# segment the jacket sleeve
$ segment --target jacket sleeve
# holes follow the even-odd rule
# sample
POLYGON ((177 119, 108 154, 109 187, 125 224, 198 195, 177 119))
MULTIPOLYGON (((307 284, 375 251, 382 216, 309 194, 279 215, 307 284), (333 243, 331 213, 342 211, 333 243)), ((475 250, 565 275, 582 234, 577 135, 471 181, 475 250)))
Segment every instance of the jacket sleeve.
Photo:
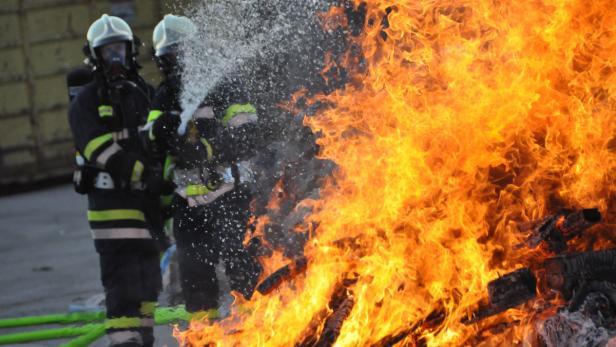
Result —
POLYGON ((149 112, 146 123, 141 134, 143 144, 148 155, 151 159, 158 160, 162 160, 167 152, 170 150, 170 143, 175 139, 165 138, 156 138, 154 131, 154 123, 166 112, 176 113, 171 104, 172 93, 166 85, 162 84, 157 90, 154 98, 152 102, 152 106, 149 112))
MULTIPOLYGON (((85 103, 83 98, 77 98, 71 105, 69 111, 69 120, 70 126, 74 139, 76 149, 83 155, 89 165, 94 166, 109 173, 114 179, 129 183, 136 183, 141 181, 144 168, 143 161, 135 154, 127 152, 118 144, 114 140, 114 135, 108 128, 100 118, 108 113, 110 114, 111 110, 99 109, 93 104, 85 103)), ((103 108, 107 106, 99 106, 103 108)))

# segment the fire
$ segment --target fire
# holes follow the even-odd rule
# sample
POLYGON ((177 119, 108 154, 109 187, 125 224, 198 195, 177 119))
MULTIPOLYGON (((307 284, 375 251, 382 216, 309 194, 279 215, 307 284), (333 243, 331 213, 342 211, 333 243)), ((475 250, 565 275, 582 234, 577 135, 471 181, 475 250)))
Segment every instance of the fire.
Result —
POLYGON ((284 196, 284 189, 283 185, 284 183, 282 179, 279 179, 272 191, 270 199, 268 204, 267 207, 268 210, 279 210, 281 202, 284 196))
MULTIPOLYGON (((351 77, 345 88, 315 98, 333 106, 305 119, 305 123, 319 133, 320 156, 338 164, 334 176, 325 183, 308 221, 319 225, 304 251, 309 263, 305 274, 287 283, 269 296, 256 296, 231 318, 212 324, 193 322, 188 330, 176 334, 182 342, 197 346, 212 342, 222 346, 289 346, 324 328, 323 323, 310 326, 328 306, 331 296, 347 278, 347 295, 354 302, 341 330, 335 346, 367 346, 414 326, 414 331, 401 339, 404 345, 515 345, 524 340, 533 305, 525 305, 468 327, 459 322, 483 296, 489 280, 545 257, 545 251, 514 247, 524 240, 517 225, 539 219, 566 207, 598 207, 613 225, 616 208, 616 73, 616 9, 611 1, 553 0, 519 1, 467 0, 415 1, 368 0, 365 27, 353 43, 361 48, 362 60, 350 52, 339 60, 351 77), (492 333, 502 326, 503 334, 492 333)), ((577 250, 613 246, 613 237, 608 237, 609 227, 593 231, 605 240, 593 245, 592 236, 576 241, 577 250)))

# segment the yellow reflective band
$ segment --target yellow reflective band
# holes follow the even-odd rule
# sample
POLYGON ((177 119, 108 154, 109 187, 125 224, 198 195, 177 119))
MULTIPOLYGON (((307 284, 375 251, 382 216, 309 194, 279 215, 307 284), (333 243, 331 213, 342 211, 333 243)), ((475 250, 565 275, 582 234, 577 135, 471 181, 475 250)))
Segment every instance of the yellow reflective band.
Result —
POLYGON ((114 116, 113 115, 113 110, 112 106, 108 105, 100 105, 98 108, 99 115, 101 118, 114 116))
POLYGON ((227 124, 233 117, 239 113, 256 113, 257 111, 255 107, 252 104, 248 103, 246 104, 234 104, 232 105, 227 108, 224 116, 222 121, 224 125, 228 125, 227 124))
POLYGON ((151 235, 148 229, 142 228, 109 228, 105 229, 92 229, 91 232, 93 239, 97 240, 122 239, 152 239, 151 235))
POLYGON ((220 312, 216 309, 209 309, 211 310, 203 311, 199 311, 191 313, 189 313, 190 315, 190 319, 193 320, 213 319, 221 317, 220 316, 220 312))
POLYGON ((85 149, 84 154, 87 160, 90 161, 92 154, 99 148, 104 144, 109 141, 112 141, 112 134, 108 133, 103 135, 102 135, 93 139, 87 144, 85 149))
POLYGON ((137 317, 120 317, 116 318, 106 319, 104 324, 106 329, 120 329, 137 328, 141 326, 141 318, 137 317))
POLYGON ((163 112, 160 110, 151 110, 148 115, 147 122, 152 122, 159 118, 161 116, 163 112))
POLYGON ((188 185, 186 188, 186 192, 187 196, 194 196, 205 195, 212 191, 206 186, 204 185, 188 185))
POLYGON ((131 177, 131 182, 133 183, 140 182, 144 169, 144 165, 138 160, 137 160, 134 165, 131 177))
POLYGON ((163 168, 163 178, 166 180, 170 180, 173 169, 174 163, 174 159, 171 155, 167 155, 165 159, 165 160, 163 168))
POLYGON ((165 233, 170 234, 168 235, 173 235, 173 218, 169 218, 164 221, 164 227, 165 233))
POLYGON ((150 128, 148 132, 148 136, 149 140, 153 141, 155 140, 155 136, 153 132, 153 126, 150 126, 150 128))
POLYGON ((154 313, 156 309, 157 303, 158 302, 142 302, 140 308, 140 312, 142 315, 149 316, 153 316, 154 313))
POLYGON ((96 222, 108 221, 121 220, 134 220, 145 221, 145 217, 143 212, 139 210, 121 209, 115 210, 108 210, 94 211, 88 210, 87 215, 89 221, 96 222))
POLYGON ((210 143, 204 138, 200 138, 201 143, 206 147, 207 153, 207 158, 210 162, 213 158, 213 149, 210 143))

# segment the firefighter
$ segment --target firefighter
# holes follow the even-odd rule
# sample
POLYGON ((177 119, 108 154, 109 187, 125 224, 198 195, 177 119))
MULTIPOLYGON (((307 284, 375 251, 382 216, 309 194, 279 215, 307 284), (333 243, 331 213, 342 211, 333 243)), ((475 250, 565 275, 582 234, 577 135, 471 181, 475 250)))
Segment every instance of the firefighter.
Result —
POLYGON ((158 257, 158 249, 145 216, 147 201, 166 191, 172 191, 173 187, 163 180, 159 171, 146 165, 142 144, 138 136, 138 127, 145 122, 150 105, 147 95, 147 86, 139 76, 136 60, 137 50, 131 28, 123 19, 105 14, 91 24, 87 34, 87 42, 84 51, 93 67, 93 81, 85 86, 71 103, 69 110, 69 121, 76 148, 88 172, 79 183, 88 196, 88 218, 96 250, 100 257, 101 278, 105 293, 106 315, 105 328, 112 347, 153 346, 153 316, 161 285, 161 278, 158 257))
MULTIPOLYGON (((157 242, 160 252, 164 252, 171 246, 171 241, 164 230, 164 221, 162 217, 164 213, 159 203, 159 197, 152 197, 148 201, 146 208, 146 218, 151 226, 152 235, 157 242)), ((93 76, 93 67, 87 58, 86 63, 72 69, 67 75, 66 79, 69 98, 69 102, 73 100, 76 96, 88 83, 92 82, 93 76)), ((77 152, 76 161, 77 168, 75 171, 74 183, 77 184, 81 181, 80 177, 87 169, 84 165, 83 159, 77 152)), ((151 85, 140 79, 137 81, 145 90, 149 99, 153 99, 155 90, 151 85)), ((138 55, 138 48, 141 44, 140 40, 134 35, 137 52, 138 55)), ((77 192, 83 194, 86 188, 75 186, 77 192)), ((136 67, 141 68, 137 64, 136 67)))
POLYGON ((210 95, 193 117, 193 121, 183 137, 177 134, 182 110, 180 103, 180 78, 181 74, 179 45, 197 30, 194 25, 187 17, 167 15, 156 27, 153 34, 154 56, 165 79, 158 88, 148 120, 149 138, 153 151, 166 156, 165 171, 177 186, 173 199, 173 229, 179 256, 179 264, 182 288, 187 310, 197 315, 217 316, 219 285, 215 269, 219 261, 223 261, 233 289, 241 292, 246 298, 250 297, 261 269, 259 263, 248 255, 242 244, 249 214, 248 199, 243 188, 245 177, 240 177, 236 163, 247 147, 252 147, 250 139, 234 135, 259 133, 253 128, 257 120, 256 109, 229 89, 224 88, 210 95))

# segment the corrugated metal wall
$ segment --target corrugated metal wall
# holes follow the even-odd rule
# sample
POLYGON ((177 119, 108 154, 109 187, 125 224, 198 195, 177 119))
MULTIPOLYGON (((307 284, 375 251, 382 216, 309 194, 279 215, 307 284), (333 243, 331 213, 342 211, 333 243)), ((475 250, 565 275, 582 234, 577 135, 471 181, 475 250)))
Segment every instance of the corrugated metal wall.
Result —
POLYGON ((65 85, 65 74, 70 68, 83 62, 82 46, 85 40, 85 34, 90 24, 103 13, 113 14, 124 9, 133 14, 129 24, 146 45, 141 52, 141 62, 144 67, 143 74, 146 80, 156 84, 158 73, 150 57, 151 34, 153 27, 168 9, 165 0, 0 0, 0 186, 15 183, 26 183, 65 175, 71 173, 74 156, 72 140, 67 121, 67 93, 65 85))

